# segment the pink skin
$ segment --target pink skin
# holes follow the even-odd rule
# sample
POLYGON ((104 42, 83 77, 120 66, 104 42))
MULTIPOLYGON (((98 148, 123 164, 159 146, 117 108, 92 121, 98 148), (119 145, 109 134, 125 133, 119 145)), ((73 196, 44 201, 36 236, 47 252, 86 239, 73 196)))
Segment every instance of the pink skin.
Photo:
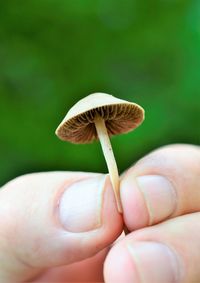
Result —
POLYGON ((151 153, 139 161, 124 174, 121 179, 121 199, 124 212, 123 216, 118 213, 109 177, 101 174, 64 172, 38 173, 26 175, 13 180, 5 185, 0 192, 0 282, 89 282, 124 283, 128 282, 147 283, 183 283, 200 282, 200 272, 199 268, 200 252, 200 147, 185 145, 171 145, 159 149, 151 153), (123 230, 124 222, 130 231, 130 235, 119 237, 123 230))

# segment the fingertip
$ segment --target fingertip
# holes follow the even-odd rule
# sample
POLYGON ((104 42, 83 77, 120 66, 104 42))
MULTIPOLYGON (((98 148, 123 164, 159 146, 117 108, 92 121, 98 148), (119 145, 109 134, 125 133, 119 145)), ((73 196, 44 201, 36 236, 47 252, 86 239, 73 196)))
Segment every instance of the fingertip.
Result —
POLYGON ((105 181, 105 185, 103 199, 102 215, 101 216, 103 220, 102 224, 106 234, 108 235, 110 243, 114 240, 122 233, 123 225, 123 219, 121 213, 119 213, 117 206, 116 199, 114 194, 113 189, 109 175, 106 175, 105 181))
POLYGON ((123 177, 121 181, 121 188, 120 192, 123 209, 123 214, 124 220, 126 225, 130 232, 131 231, 141 228, 148 225, 149 221, 149 217, 145 201, 143 196, 141 192, 138 188, 134 174, 130 171, 127 171, 127 172, 123 177))
POLYGON ((105 192, 104 203, 105 209, 109 215, 110 214, 111 214, 110 208, 113 207, 112 209, 114 214, 114 215, 121 216, 121 214, 118 210, 118 207, 114 191, 110 177, 107 173, 106 175, 105 180, 105 192))
POLYGON ((130 171, 124 179, 121 184, 121 192, 122 202, 124 209, 124 216, 125 222, 128 228, 132 231, 143 227, 152 225, 160 222, 169 217, 173 214, 177 207, 177 198, 176 191, 172 183, 166 177, 159 175, 150 175, 136 176, 130 171))
POLYGON ((98 176, 92 177, 72 183, 70 186, 67 186, 59 202, 58 212, 61 225, 60 229, 58 231, 61 241, 60 260, 61 263, 69 263, 84 259, 93 255, 109 245, 121 234, 123 225, 122 217, 118 212, 116 203, 110 179, 108 175, 100 174, 98 176), (85 245, 81 245, 83 241, 85 245))

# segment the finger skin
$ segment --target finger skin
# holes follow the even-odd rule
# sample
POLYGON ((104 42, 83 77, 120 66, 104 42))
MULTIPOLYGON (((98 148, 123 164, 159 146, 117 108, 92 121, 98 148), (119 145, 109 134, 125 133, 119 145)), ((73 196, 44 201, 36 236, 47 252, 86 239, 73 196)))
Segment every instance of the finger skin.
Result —
POLYGON ((103 273, 103 264, 105 260, 105 258, 108 252, 108 248, 106 248, 94 256, 86 259, 82 261, 67 265, 49 269, 38 276, 32 281, 30 282, 34 283, 55 282, 90 282, 104 282, 103 273))
MULTIPOLYGON (((108 283, 114 282, 123 283, 131 282, 144 283, 148 282, 155 283, 183 283, 200 282, 200 268, 199 270, 200 254, 199 252, 200 248, 200 213, 193 213, 172 219, 171 219, 151 227, 144 228, 131 233, 124 239, 113 247, 107 257, 104 268, 105 282, 108 283), (165 278, 168 276, 163 269, 165 276, 161 274, 157 277, 156 273, 158 273, 163 267, 161 266, 162 260, 158 260, 154 251, 149 259, 148 256, 148 249, 145 256, 145 243, 157 243, 157 245, 163 245, 170 249, 176 257, 176 263, 174 267, 172 262, 166 261, 164 269, 170 270, 166 265, 171 265, 173 274, 171 276, 172 280, 169 281, 165 278), (143 249, 143 258, 138 258, 133 255, 137 250, 134 249, 140 244, 143 249), (120 269, 121 261, 123 255, 123 268, 120 269), (131 253, 129 247, 133 248, 131 253), (154 281, 152 278, 152 274, 154 274, 154 281)), ((161 257, 165 257, 164 253, 161 257)))
MULTIPOLYGON (((121 215, 118 213, 111 185, 109 178, 105 177, 105 183, 100 197, 102 201, 101 207, 101 224, 95 228, 90 230, 77 232, 77 223, 74 231, 69 231, 61 224, 58 211, 60 206, 61 198, 68 189, 74 184, 78 184, 78 186, 84 182, 93 178, 97 178, 98 174, 80 173, 52 172, 47 173, 38 173, 26 175, 18 178, 6 184, 0 192, 0 262, 3 263, 0 267, 0 281, 5 283, 9 282, 24 281, 40 273, 44 269, 61 265, 69 264, 92 256, 111 244, 118 236, 121 233, 123 224, 121 215)), ((80 203, 77 194, 75 199, 70 200, 76 207, 76 202, 80 203)), ((83 222, 81 228, 86 221, 90 221, 90 214, 85 221, 79 215, 83 222)), ((81 186, 81 195, 83 196, 82 190, 88 189, 81 186)), ((71 192, 69 197, 73 198, 73 192, 71 192)), ((82 201, 87 203, 87 200, 83 197, 82 201)), ((97 183, 97 191, 99 190, 97 183)), ((94 194, 96 192, 94 187, 94 194)))
POLYGON ((125 223, 130 231, 155 224, 171 218, 189 213, 200 211, 200 147, 189 145, 169 145, 154 151, 140 160, 124 174, 121 180, 121 196, 125 223), (158 184, 156 185, 150 181, 154 179, 154 175, 166 180, 161 187, 157 190, 158 184), (167 181, 171 185, 173 192, 170 199, 165 189, 167 181), (145 192, 140 186, 137 180, 142 180, 142 184, 145 183, 145 192), (152 210, 153 217, 151 217, 151 208, 152 210), (145 176, 149 179, 141 178, 145 176), (149 180, 149 189, 147 180, 149 180))

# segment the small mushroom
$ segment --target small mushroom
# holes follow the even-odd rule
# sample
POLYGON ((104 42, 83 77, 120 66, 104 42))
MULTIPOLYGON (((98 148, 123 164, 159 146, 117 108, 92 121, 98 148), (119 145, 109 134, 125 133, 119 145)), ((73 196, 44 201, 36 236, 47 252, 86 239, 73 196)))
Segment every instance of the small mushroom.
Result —
POLYGON ((136 104, 119 99, 111 95, 103 93, 94 93, 82 99, 72 107, 56 130, 56 135, 62 140, 74 143, 89 143, 95 140, 99 139, 102 147, 103 152, 107 165, 113 187, 118 209, 119 212, 122 213, 122 208, 120 199, 119 184, 119 175, 118 170, 109 137, 115 135, 129 132, 141 124, 144 118, 144 112, 143 108, 136 104))

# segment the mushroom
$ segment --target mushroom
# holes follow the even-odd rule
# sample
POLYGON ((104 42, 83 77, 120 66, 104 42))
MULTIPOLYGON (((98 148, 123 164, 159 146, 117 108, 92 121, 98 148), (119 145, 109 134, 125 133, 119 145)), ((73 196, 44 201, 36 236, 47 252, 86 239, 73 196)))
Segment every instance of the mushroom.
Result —
POLYGON ((126 133, 134 129, 141 124, 144 118, 144 112, 143 108, 136 104, 119 99, 111 95, 103 93, 94 93, 82 99, 71 108, 56 130, 56 135, 62 140, 78 144, 81 143, 89 143, 95 140, 99 139, 102 147, 103 152, 107 165, 117 204, 118 211, 122 214, 122 208, 120 199, 119 184, 119 175, 117 166, 110 141, 109 136, 126 133))

